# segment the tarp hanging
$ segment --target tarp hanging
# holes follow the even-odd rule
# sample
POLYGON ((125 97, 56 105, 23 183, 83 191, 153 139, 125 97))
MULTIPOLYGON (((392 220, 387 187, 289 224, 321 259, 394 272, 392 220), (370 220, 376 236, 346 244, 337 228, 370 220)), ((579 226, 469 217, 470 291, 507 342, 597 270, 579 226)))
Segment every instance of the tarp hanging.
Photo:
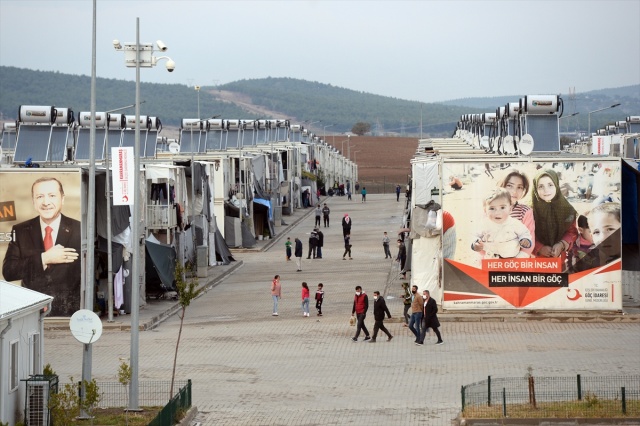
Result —
POLYGON ((174 275, 176 264, 176 253, 174 247, 160 242, 151 234, 145 242, 146 252, 146 269, 145 267, 146 276, 147 292, 160 291, 176 291, 174 275))

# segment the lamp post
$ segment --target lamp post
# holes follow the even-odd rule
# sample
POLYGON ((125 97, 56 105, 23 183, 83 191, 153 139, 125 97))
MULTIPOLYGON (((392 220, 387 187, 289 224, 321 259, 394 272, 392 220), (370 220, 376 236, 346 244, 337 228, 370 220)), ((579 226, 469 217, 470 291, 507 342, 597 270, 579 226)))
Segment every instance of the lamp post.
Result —
POLYGON ((602 111, 614 108, 621 105, 621 103, 617 103, 607 107, 588 112, 588 134, 587 134, 590 138, 591 134, 590 127, 591 129, 590 120, 591 114, 602 111))
POLYGON ((333 126, 335 124, 328 124, 330 125, 323 126, 323 140, 326 140, 326 128, 329 127, 333 126))
MULTIPOLYGON (((139 224, 141 215, 140 184, 140 67, 150 68, 156 65, 159 59, 167 59, 166 67, 169 72, 173 72, 175 68, 175 63, 171 58, 164 56, 158 57, 152 56, 154 51, 151 43, 140 44, 139 18, 136 18, 136 42, 122 44, 117 40, 112 41, 114 48, 119 51, 124 51, 125 57, 125 66, 136 68, 135 121, 134 164, 134 181, 133 198, 134 210, 132 224, 132 272, 131 313, 131 340, 130 349, 131 379, 129 385, 129 411, 139 411, 139 392, 138 374, 139 342, 139 300, 140 278, 139 274, 140 266, 140 235, 139 224)), ((167 46, 159 39, 156 43, 159 52, 167 51, 167 46)))
POLYGON ((200 100, 199 98, 200 86, 196 85, 195 87, 194 85, 196 92, 197 90, 197 116, 199 120, 200 118, 200 100))

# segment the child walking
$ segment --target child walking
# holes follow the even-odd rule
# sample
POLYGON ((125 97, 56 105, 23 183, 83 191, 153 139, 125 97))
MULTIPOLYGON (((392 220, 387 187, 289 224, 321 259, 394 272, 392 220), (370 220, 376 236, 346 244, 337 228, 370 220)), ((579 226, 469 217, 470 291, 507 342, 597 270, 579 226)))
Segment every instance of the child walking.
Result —
POLYGON ((315 295, 316 305, 317 315, 322 317, 322 306, 324 295, 323 284, 319 282, 318 287, 315 295))
POLYGON ((291 260, 292 250, 292 243, 289 236, 287 239, 285 243, 286 255, 286 260, 289 261, 291 260))
POLYGON ((303 316, 305 317, 309 317, 309 300, 310 294, 308 286, 306 282, 302 282, 302 288, 301 292, 302 304, 303 316))

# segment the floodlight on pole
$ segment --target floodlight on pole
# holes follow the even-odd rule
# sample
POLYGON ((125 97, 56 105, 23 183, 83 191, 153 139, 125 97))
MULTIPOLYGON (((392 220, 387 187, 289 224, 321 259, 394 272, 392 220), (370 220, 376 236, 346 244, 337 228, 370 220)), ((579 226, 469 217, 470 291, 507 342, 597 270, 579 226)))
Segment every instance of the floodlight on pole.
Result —
MULTIPOLYGON (((133 200, 134 207, 132 225, 132 275, 131 312, 131 333, 130 356, 131 376, 129 386, 129 411, 139 411, 139 385, 138 381, 139 365, 139 306, 140 274, 140 240, 141 234, 139 227, 142 214, 141 209, 140 190, 140 76, 140 68, 150 68, 156 65, 160 59, 166 59, 166 69, 171 73, 175 70, 176 64, 171 58, 164 56, 157 57, 153 56, 154 49, 151 43, 140 44, 139 18, 136 18, 136 43, 126 43, 122 44, 117 40, 112 41, 115 50, 125 52, 125 66, 136 69, 135 118, 134 167, 134 177, 133 200)), ((156 43, 157 50, 163 52, 169 48, 159 39, 156 43)))
POLYGON ((617 103, 608 107, 602 108, 592 111, 588 112, 588 132, 587 134, 590 138, 591 134, 590 127, 591 129, 590 120, 591 114, 610 109, 617 107, 621 105, 621 103, 617 103))

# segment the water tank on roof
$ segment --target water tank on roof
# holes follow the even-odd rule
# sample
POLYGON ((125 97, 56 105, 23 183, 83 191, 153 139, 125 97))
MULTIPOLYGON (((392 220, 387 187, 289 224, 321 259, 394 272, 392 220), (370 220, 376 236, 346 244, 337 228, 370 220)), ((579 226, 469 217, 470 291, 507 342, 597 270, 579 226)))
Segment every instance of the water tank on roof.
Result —
MULTIPOLYGON (((78 116, 78 124, 82 127, 90 127, 91 123, 91 112, 80 112, 78 116)), ((106 121, 107 113, 103 112, 95 112, 95 118, 96 128, 104 128, 106 125, 106 121)))
POLYGON ((55 120, 56 116, 56 110, 54 106, 26 106, 24 105, 19 107, 18 121, 22 123, 34 123, 53 124, 55 120))
POLYGON ((526 114, 552 114, 558 112, 560 104, 559 97, 556 95, 528 95, 524 97, 524 104, 519 105, 522 109, 523 107, 526 114))
POLYGON ((56 108, 56 114, 54 124, 59 125, 67 125, 65 126, 71 125, 74 121, 74 115, 73 111, 69 108, 56 108))

